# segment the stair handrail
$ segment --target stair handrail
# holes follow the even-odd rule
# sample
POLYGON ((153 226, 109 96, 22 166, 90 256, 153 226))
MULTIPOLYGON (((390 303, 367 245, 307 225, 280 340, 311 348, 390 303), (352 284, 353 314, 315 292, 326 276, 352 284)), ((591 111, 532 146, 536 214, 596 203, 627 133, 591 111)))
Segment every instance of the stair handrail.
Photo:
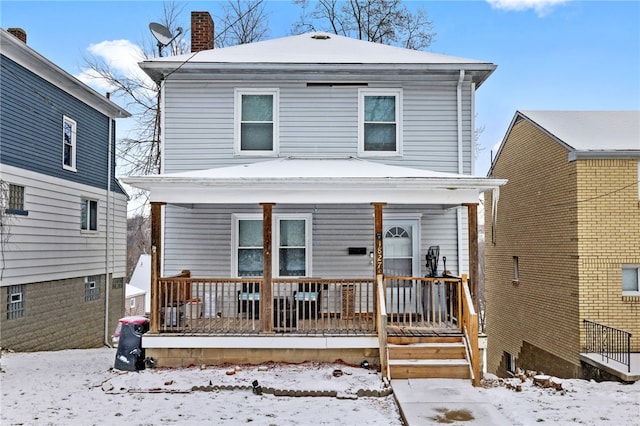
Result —
POLYGON ((383 275, 381 274, 376 275, 377 301, 377 306, 376 327, 378 332, 379 348, 379 353, 381 373, 384 379, 386 373, 387 380, 391 379, 388 361, 387 330, 387 317, 385 297, 384 282, 383 275))
POLYGON ((472 379, 473 386, 479 386, 480 384, 479 346, 478 341, 478 316, 475 310, 469 289, 467 276, 463 275, 460 283, 463 295, 462 300, 462 330, 465 336, 465 344, 467 352, 470 356, 472 379))

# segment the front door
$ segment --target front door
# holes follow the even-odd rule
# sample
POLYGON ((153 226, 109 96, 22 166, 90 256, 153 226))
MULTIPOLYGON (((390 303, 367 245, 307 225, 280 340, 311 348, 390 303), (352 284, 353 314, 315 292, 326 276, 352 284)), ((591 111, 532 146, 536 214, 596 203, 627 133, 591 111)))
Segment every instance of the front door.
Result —
MULTIPOLYGON (((383 228, 384 272, 385 276, 412 277, 419 276, 420 271, 419 254, 419 219, 403 219, 401 220, 385 220, 383 228)), ((386 290, 386 300, 387 310, 392 319, 407 318, 421 309, 418 299, 416 284, 411 281, 406 280, 398 284, 389 284, 386 290)))

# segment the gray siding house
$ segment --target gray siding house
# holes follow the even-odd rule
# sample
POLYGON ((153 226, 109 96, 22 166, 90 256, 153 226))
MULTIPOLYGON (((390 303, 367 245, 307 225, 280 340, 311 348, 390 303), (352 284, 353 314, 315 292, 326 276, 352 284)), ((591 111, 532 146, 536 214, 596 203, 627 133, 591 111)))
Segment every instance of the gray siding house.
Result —
POLYGON ((0 289, 0 347, 23 351, 99 347, 106 343, 123 311, 126 249, 126 212, 127 196, 115 178, 115 119, 130 116, 127 112, 103 96, 97 93, 27 46, 24 30, 14 29, 0 31, 1 76, 0 83, 0 145, 1 217, 2 223, 0 289))
MULTIPOLYGON (((237 362, 328 360, 362 361, 365 357, 384 367, 386 363, 386 321, 433 331, 438 320, 461 328, 461 319, 453 314, 462 298, 461 275, 469 275, 473 284, 477 262, 469 252, 477 249, 476 207, 482 191, 498 189, 502 181, 473 176, 475 91, 496 68, 495 64, 392 47, 324 33, 312 33, 232 47, 197 51, 187 55, 152 59, 140 65, 161 86, 163 151, 161 175, 126 177, 125 182, 151 192, 153 260, 151 298, 151 332, 143 337, 143 346, 163 365, 230 360, 237 362), (436 270, 425 258, 440 260, 436 270), (189 348, 192 352, 171 352, 177 348, 189 348)), ((208 33, 192 27, 192 37, 208 33)), ((194 38, 191 46, 207 45, 194 38)))

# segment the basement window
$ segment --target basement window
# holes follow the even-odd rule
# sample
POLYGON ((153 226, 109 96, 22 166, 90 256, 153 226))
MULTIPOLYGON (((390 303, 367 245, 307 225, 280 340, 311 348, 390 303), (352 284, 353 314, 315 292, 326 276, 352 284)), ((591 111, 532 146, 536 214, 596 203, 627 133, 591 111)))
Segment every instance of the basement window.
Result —
POLYGON ((24 317, 25 305, 25 294, 24 285, 14 285, 7 287, 7 312, 6 316, 8 320, 24 317))
POLYGON ((514 284, 518 284, 520 280, 519 264, 519 260, 518 256, 513 256, 513 276, 512 283, 514 284))

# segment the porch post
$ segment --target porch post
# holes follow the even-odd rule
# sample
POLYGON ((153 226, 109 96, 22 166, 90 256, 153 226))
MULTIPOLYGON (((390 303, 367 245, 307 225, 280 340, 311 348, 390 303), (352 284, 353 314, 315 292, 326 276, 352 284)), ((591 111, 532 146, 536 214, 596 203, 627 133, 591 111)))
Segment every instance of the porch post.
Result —
POLYGON ((263 208, 263 283, 260 290, 260 316, 263 326, 262 331, 271 333, 273 330, 273 314, 272 267, 272 210, 274 203, 260 203, 263 208))
POLYGON ((160 310, 158 280, 160 276, 160 259, 162 251, 161 242, 162 223, 161 222, 161 211, 162 207, 166 203, 158 202, 151 202, 151 244, 152 254, 151 277, 150 290, 151 288, 150 301, 150 332, 158 333, 160 320, 160 310))
POLYGON ((478 232, 477 203, 464 204, 468 211, 468 228, 469 250, 469 286, 475 310, 479 313, 479 297, 477 285, 478 281, 478 232))
POLYGON ((383 208, 387 203, 374 203, 376 202, 370 204, 372 204, 374 208, 374 242, 375 264, 375 274, 376 278, 379 276, 383 275, 383 208))

